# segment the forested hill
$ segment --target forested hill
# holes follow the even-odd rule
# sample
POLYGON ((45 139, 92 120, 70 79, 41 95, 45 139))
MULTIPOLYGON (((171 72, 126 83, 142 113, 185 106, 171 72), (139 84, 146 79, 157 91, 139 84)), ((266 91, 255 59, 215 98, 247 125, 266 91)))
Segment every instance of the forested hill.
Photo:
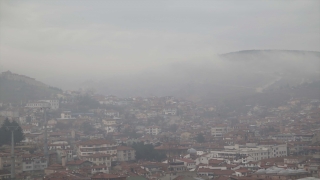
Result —
POLYGON ((54 96, 58 93, 62 91, 63 90, 53 87, 51 87, 47 85, 32 78, 26 76, 13 73, 9 71, 5 72, 2 72, 0 76, 0 102, 5 103, 15 103, 26 102, 30 100, 37 100, 41 99, 50 98, 54 96))

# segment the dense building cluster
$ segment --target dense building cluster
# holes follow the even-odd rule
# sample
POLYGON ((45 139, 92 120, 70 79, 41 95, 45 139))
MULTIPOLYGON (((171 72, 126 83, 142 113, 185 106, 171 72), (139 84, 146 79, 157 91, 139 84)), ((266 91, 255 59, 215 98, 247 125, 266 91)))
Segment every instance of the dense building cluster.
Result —
MULTIPOLYGON (((83 91, 66 91, 51 98, 17 104, 7 103, 0 103, 0 116, 1 124, 7 119, 18 122, 24 135, 24 140, 15 144, 15 173, 17 179, 75 180, 79 179, 106 180, 143 179, 166 180, 201 179, 237 180, 246 179, 250 180, 271 179, 315 179, 320 177, 320 99, 293 99, 277 107, 270 107, 248 104, 244 104, 248 110, 240 112, 228 111, 221 107, 199 102, 194 102, 170 96, 164 97, 141 97, 121 98, 114 96, 105 96, 83 91), (44 148, 48 148, 48 155, 45 154, 44 148)), ((0 179, 10 179, 11 162, 10 144, 1 144, 0 153, 0 179)))

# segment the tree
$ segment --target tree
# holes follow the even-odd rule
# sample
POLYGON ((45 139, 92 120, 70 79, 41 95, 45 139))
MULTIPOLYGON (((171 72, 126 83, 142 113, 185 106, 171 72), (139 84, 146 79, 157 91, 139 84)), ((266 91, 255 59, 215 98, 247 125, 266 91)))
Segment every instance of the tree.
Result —
POLYGON ((141 137, 142 135, 143 134, 139 134, 135 131, 133 130, 127 130, 123 132, 123 134, 131 138, 135 138, 133 139, 141 137))
POLYGON ((11 143, 11 131, 6 128, 9 126, 17 126, 17 128, 14 132, 14 142, 17 143, 21 142, 24 138, 24 135, 22 129, 19 124, 15 121, 10 122, 8 118, 6 118, 6 119, 2 125, 0 129, 0 146, 6 144, 10 145, 11 143))
POLYGON ((87 134, 88 133, 95 131, 95 129, 91 123, 86 121, 87 122, 83 122, 81 126, 81 130, 85 133, 87 134))
POLYGON ((171 132, 176 132, 178 128, 178 125, 177 124, 173 124, 169 126, 168 130, 171 132))
POLYGON ((165 159, 166 159, 166 155, 164 153, 160 153, 154 150, 154 146, 151 144, 145 144, 142 142, 137 142, 139 143, 134 143, 132 144, 132 148, 134 148, 136 152, 136 159, 139 160, 157 161, 161 161, 165 159))
POLYGON ((205 140, 204 136, 200 133, 198 135, 197 133, 196 140, 198 143, 202 143, 206 141, 205 140))

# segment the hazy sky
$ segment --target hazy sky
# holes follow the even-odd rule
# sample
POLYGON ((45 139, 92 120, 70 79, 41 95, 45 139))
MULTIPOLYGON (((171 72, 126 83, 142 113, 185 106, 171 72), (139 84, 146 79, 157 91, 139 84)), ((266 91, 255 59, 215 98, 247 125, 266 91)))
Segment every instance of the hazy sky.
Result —
POLYGON ((50 84, 56 85, 60 81, 69 82, 77 78, 90 79, 99 79, 106 76, 136 72, 145 69, 161 66, 168 63, 213 56, 217 54, 250 49, 280 49, 320 51, 320 1, 303 0, 247 1, 243 0, 231 1, 186 1, 146 1, 76 0, 29 1, 0 0, 0 71, 8 70, 33 77, 50 84))

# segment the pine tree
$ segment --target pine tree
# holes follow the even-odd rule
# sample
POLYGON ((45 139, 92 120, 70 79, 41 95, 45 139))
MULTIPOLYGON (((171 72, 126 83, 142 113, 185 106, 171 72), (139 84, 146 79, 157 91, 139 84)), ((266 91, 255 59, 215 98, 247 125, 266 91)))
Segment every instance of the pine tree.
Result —
POLYGON ((11 144, 11 131, 10 131, 6 128, 9 126, 15 126, 19 127, 14 131, 14 142, 17 143, 21 142, 24 138, 24 135, 22 129, 19 124, 15 121, 10 122, 8 118, 6 118, 6 119, 2 125, 0 129, 0 146, 1 146, 5 144, 11 144))
POLYGON ((3 123, 0 129, 0 144, 1 146, 5 144, 9 144, 11 135, 9 131, 5 128, 8 126, 11 126, 11 124, 8 118, 6 118, 6 119, 3 123))
POLYGON ((24 140, 24 136, 22 128, 20 126, 16 121, 12 121, 11 124, 11 126, 15 126, 19 127, 14 131, 14 142, 17 143, 22 142, 20 141, 24 140))

